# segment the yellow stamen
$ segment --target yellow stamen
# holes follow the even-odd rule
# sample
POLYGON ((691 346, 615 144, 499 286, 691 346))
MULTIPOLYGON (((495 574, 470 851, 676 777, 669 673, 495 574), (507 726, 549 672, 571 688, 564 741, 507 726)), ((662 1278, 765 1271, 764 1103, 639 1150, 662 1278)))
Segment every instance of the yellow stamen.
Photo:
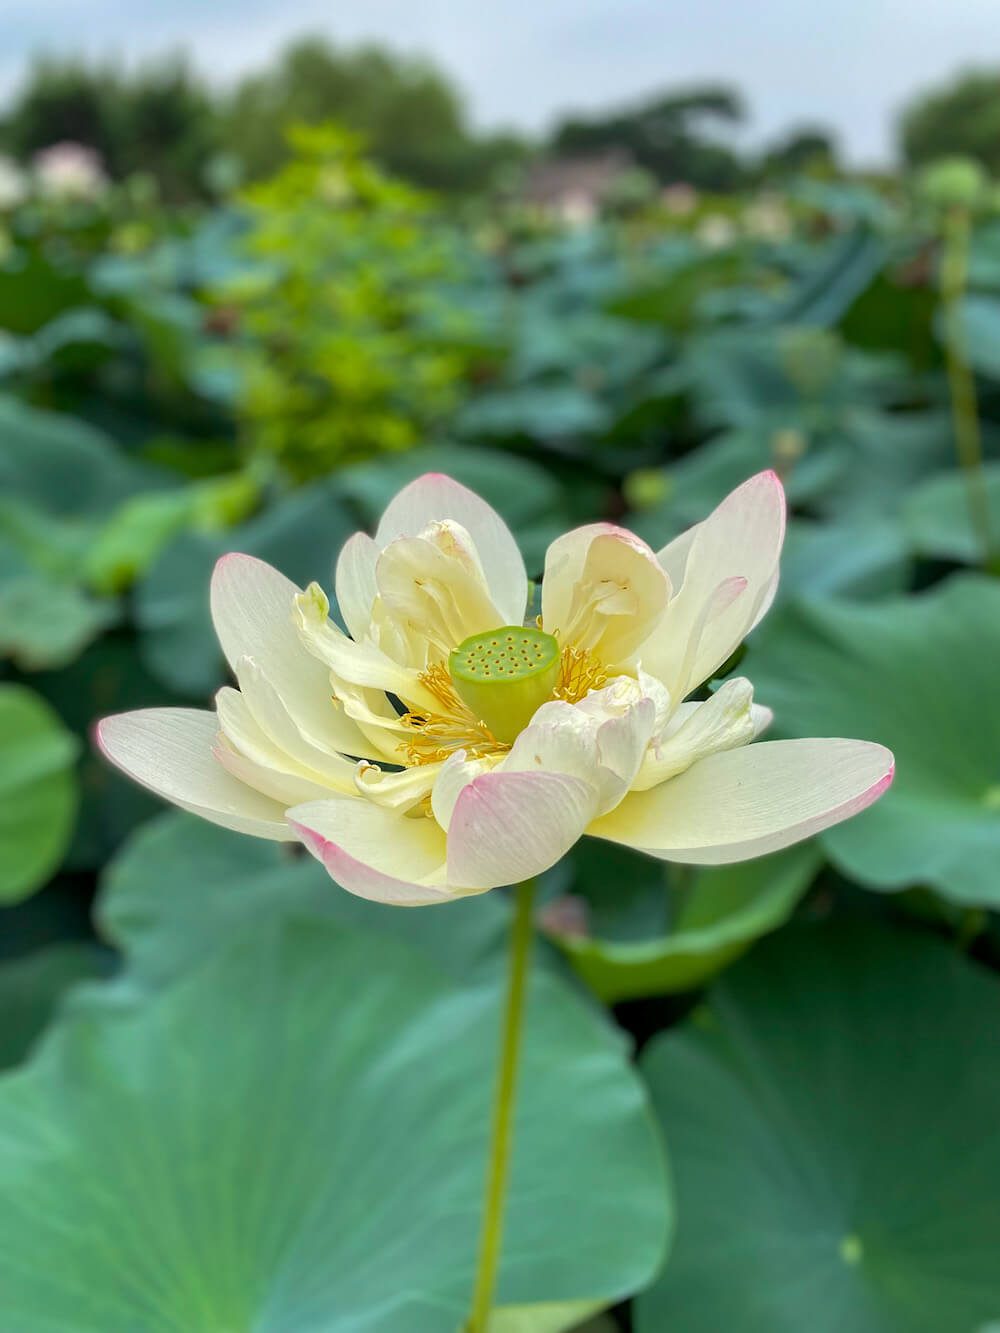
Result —
POLYGON ((554 692, 555 698, 571 703, 577 703, 593 690, 599 689, 607 683, 609 673, 590 651, 567 646, 562 649, 560 676, 554 692))
MULTIPOLYGON (((412 766, 445 761, 455 750, 464 749, 470 759, 501 753, 510 749, 510 745, 498 741, 484 722, 476 717, 457 695, 448 672, 443 664, 436 663, 420 673, 418 679, 440 704, 440 711, 406 712, 399 721, 412 735, 399 746, 405 765, 412 766)), ((561 651, 559 679, 551 697, 571 703, 577 703, 593 690, 603 687, 609 678, 605 667, 589 651, 568 646, 561 651)))
POLYGON ((407 712, 400 719, 401 724, 414 734, 412 738, 401 743, 399 748, 407 764, 413 766, 443 761, 455 750, 464 749, 470 759, 504 751, 511 747, 498 741, 483 722, 477 719, 456 694, 448 672, 442 664, 434 664, 419 674, 418 679, 440 704, 441 712, 407 712))

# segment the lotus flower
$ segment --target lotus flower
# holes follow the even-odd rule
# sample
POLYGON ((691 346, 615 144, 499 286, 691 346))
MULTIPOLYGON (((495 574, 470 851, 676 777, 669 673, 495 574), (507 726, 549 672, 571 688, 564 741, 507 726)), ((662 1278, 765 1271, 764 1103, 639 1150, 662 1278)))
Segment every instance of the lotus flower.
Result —
POLYGON ((528 878, 552 866, 585 834, 628 845, 665 860, 720 865, 786 847, 858 812, 874 801, 892 782, 893 756, 879 745, 844 738, 753 743, 770 719, 745 678, 728 679, 700 702, 688 697, 717 671, 766 612, 775 594, 785 522, 784 494, 775 473, 762 473, 735 490, 708 518, 657 552, 623 528, 604 523, 581 527, 553 541, 546 556, 539 617, 526 625, 529 584, 517 545, 501 519, 484 501, 446 476, 430 474, 405 487, 389 505, 373 538, 360 532, 346 542, 336 566, 336 597, 347 634, 330 618, 328 597, 316 583, 303 591, 265 563, 244 554, 225 555, 214 572, 210 599, 217 635, 239 687, 219 690, 215 712, 166 707, 103 719, 97 733, 102 751, 131 777, 180 806, 220 825, 266 838, 302 841, 341 886, 363 897, 401 905, 440 903, 528 878))
POLYGON ((100 196, 108 186, 108 179, 103 168, 100 156, 95 150, 85 145, 69 141, 54 144, 38 152, 32 160, 38 185, 44 195, 62 199, 90 200, 100 196))

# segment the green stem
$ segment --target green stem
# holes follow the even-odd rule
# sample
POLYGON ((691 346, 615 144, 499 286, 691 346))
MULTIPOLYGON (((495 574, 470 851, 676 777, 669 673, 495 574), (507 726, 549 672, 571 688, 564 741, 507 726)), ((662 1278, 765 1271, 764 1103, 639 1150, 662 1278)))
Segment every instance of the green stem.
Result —
POLYGON ((471 1313, 465 1333, 486 1333, 496 1285, 502 1246, 505 1201, 513 1132, 517 1079, 529 958, 533 936, 535 880, 527 880, 515 888, 514 914, 510 936, 508 981, 502 1033, 499 1070, 493 1108, 492 1128, 479 1253, 471 1313))
POLYGON ((993 551, 988 491, 983 470, 982 446, 975 381, 967 359, 961 305, 966 290, 970 231, 969 213, 964 209, 956 208, 949 213, 944 223, 944 246, 941 265, 941 291, 945 332, 945 355, 955 440, 959 462, 966 475, 968 503, 971 524, 980 544, 983 567, 990 567, 993 551))

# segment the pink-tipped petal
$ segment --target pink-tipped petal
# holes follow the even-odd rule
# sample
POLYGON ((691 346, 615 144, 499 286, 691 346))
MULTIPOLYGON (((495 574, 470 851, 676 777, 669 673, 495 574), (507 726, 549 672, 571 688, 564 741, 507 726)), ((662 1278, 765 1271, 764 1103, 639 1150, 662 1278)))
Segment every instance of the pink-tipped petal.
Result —
POLYGON ((643 668, 685 694, 698 685, 729 657, 746 635, 754 628, 773 600, 777 586, 779 560, 786 527, 786 503, 781 481, 772 470, 753 476, 723 500, 710 516, 658 552, 658 559, 671 578, 675 593, 656 631, 643 648, 643 668), (736 577, 745 580, 745 590, 705 625, 692 661, 678 681, 678 655, 689 641, 704 604, 723 583, 736 577))
POLYGON ((285 821, 283 805, 238 780, 220 764, 213 752, 218 736, 218 720, 212 712, 178 708, 163 708, 137 711, 105 717, 96 727, 95 736, 102 753, 129 777, 174 804, 212 822, 237 831, 274 840, 294 840, 294 836, 285 821))
POLYGON ((359 798, 313 802, 289 810, 289 823, 301 841, 340 886, 359 897, 397 906, 420 906, 454 901, 457 895, 444 886, 445 834, 432 819, 406 817, 359 798))
POLYGON ((843 739, 812 739, 765 742, 708 756, 677 777, 647 791, 631 793, 614 812, 592 823, 589 834, 627 845, 663 859, 696 864, 722 864, 749 859, 790 846, 854 815, 873 803, 891 785, 894 769, 893 754, 879 744, 843 739))
POLYGON ((448 881, 469 889, 483 889, 520 882, 550 868, 575 844, 592 818, 598 796, 594 787, 580 778, 557 772, 493 771, 473 779, 463 789, 454 806, 448 831, 448 881))
POLYGON ((507 624, 520 625, 523 621, 527 602, 528 582, 523 560, 514 537, 496 511, 476 494, 451 478, 439 473, 428 473, 416 479, 400 491, 388 505, 377 528, 375 540, 380 549, 401 536, 417 536, 432 522, 449 519, 459 524, 469 533, 476 548, 493 601, 507 624))

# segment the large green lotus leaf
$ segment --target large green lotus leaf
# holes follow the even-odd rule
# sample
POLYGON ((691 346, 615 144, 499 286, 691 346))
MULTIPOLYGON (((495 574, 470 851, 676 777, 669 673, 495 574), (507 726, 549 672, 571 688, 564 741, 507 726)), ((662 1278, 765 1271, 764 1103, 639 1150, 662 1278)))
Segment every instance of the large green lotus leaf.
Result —
POLYGON ((915 885, 929 886, 962 903, 1000 906, 1000 698, 996 686, 996 665, 1000 657, 1000 585, 986 578, 962 574, 918 596, 871 605, 820 603, 780 611, 754 638, 745 666, 760 700, 776 710, 775 733, 796 736, 854 736, 887 744, 896 753, 897 769, 894 786, 869 810, 820 836, 835 862, 862 883, 877 889, 900 889, 915 885))
MULTIPOLYGON (((980 294, 968 294, 962 300, 959 312, 963 338, 963 352, 973 369, 992 380, 1000 379, 1000 301, 996 297, 980 294)), ((938 336, 943 339, 943 320, 938 320, 938 336)))
MULTIPOLYGON (((544 917, 550 934, 582 978, 606 1002, 686 991, 700 986, 740 955, 759 937, 786 922, 818 870, 823 857, 815 843, 806 843, 771 856, 733 866, 707 868, 665 867, 646 858, 646 864, 656 867, 658 882, 636 886, 634 867, 609 857, 605 862, 605 882, 600 889, 599 914, 590 909, 593 896, 582 900, 581 920, 573 920, 575 913, 559 911, 567 901, 551 903, 544 917), (651 896, 663 909, 663 921, 637 938, 625 922, 630 938, 605 938, 597 932, 619 925, 610 914, 615 910, 634 921, 641 904, 648 913, 651 896)), ((582 843, 584 857, 593 850, 593 843, 582 843)), ((599 867, 604 858, 600 849, 594 857, 599 867)))
POLYGON ((672 1259, 658 1282, 638 1302, 637 1333, 982 1333, 1000 1316, 1000 1272, 996 1250, 1000 1224, 1000 1064, 995 1057, 995 1035, 1000 1027, 1000 982, 933 937, 848 922, 789 930, 763 944, 710 991, 708 1012, 651 1044, 643 1060, 673 1162, 679 1226, 672 1259))
POLYGON ((0 902, 17 902, 41 886, 63 858, 71 836, 78 802, 77 783, 73 768, 79 744, 41 697, 24 686, 3 683, 0 687, 0 902))
POLYGON ((137 463, 121 453, 109 436, 83 421, 67 416, 37 409, 9 396, 0 395, 0 492, 6 498, 17 497, 47 514, 81 518, 102 515, 128 496, 160 480, 160 473, 137 463))
POLYGON ((26 573, 10 578, 0 579, 0 658, 9 657, 23 670, 31 671, 62 666, 75 659, 97 635, 117 618, 117 609, 113 602, 93 598, 80 589, 39 574, 26 573))
POLYGON ((105 970, 101 952, 90 944, 64 942, 37 950, 29 955, 0 963, 0 1070, 18 1064, 25 1057, 57 1011, 63 997, 75 983, 96 978, 105 970))
POLYGON ((471 400, 458 416, 455 426, 462 434, 485 437, 492 441, 525 437, 544 441, 566 437, 593 437, 608 429, 613 421, 612 413, 592 394, 573 383, 552 383, 514 385, 489 391, 471 400))
POLYGON ((214 562, 227 551, 241 551, 271 562, 292 580, 304 585, 314 579, 330 588, 335 555, 356 526, 347 508, 327 482, 320 482, 286 497, 258 517, 221 535, 185 531, 167 545, 137 588, 136 615, 142 632, 141 652, 148 669, 169 688, 194 697, 205 697, 223 682, 224 668, 212 625, 209 607, 209 587, 214 562))
POLYGON ((627 524, 657 550, 685 528, 703 519, 733 490, 753 474, 782 464, 780 451, 791 441, 801 452, 791 470, 781 467, 790 501, 797 505, 815 505, 850 465, 850 449, 844 440, 826 435, 810 438, 750 426, 726 431, 664 470, 640 474, 627 485, 628 498, 644 502, 638 513, 630 516, 627 524))
MULTIPOLYGON (((974 498, 969 493, 981 483, 975 479, 970 481, 965 473, 954 470, 928 479, 907 498, 903 511, 904 530, 914 551, 923 556, 973 564, 981 563, 984 554, 982 540, 972 518, 970 504, 974 498)), ((993 462, 983 466, 981 482, 986 499, 993 547, 1000 545, 1000 463, 993 462)))
POLYGON ((845 433, 851 448, 850 465, 840 472, 832 485, 823 494, 818 508, 824 516, 843 521, 868 522, 878 515, 895 518, 902 502, 912 489, 929 475, 951 465, 955 453, 950 418, 945 413, 931 412, 903 414, 865 410, 851 411, 845 433))
MULTIPOLYGON (((44 1333, 221 1333, 221 1329, 263 1333, 455 1333, 468 1309, 478 1228, 501 985, 461 987, 398 941, 312 919, 245 933, 224 953, 131 1012, 77 1006, 26 1068, 0 1085, 0 1326, 44 1333)), ((551 977, 536 973, 531 987, 499 1305, 611 1302, 646 1286, 661 1263, 671 1222, 661 1146, 642 1087, 614 1030, 551 977)))
POLYGON ((489 894, 450 904, 439 912, 403 911, 358 898, 337 886, 314 859, 289 846, 236 834, 186 814, 170 812, 137 829, 106 870, 96 915, 103 934, 127 954, 130 976, 153 987, 170 980, 224 945, 238 929, 252 922, 281 919, 302 912, 346 925, 363 926, 403 939, 457 976, 494 954, 505 937, 508 916, 501 895, 489 894))
POLYGON ((56 262, 46 254, 40 243, 21 245, 0 267, 0 309, 4 311, 3 320, 5 329, 18 334, 32 334, 68 309, 84 303, 91 297, 88 284, 82 273, 68 265, 56 262))
POLYGON ((790 293, 779 301, 778 319, 783 322, 816 327, 829 327, 837 323, 871 285, 884 268, 888 256, 884 235, 863 224, 837 237, 821 252, 820 257, 792 287, 790 293))
POLYGON ((841 596, 865 600, 907 590, 911 570, 901 525, 895 520, 878 515, 865 518, 823 523, 800 519, 789 522, 781 562, 781 578, 777 595, 782 602, 793 596, 841 596))

